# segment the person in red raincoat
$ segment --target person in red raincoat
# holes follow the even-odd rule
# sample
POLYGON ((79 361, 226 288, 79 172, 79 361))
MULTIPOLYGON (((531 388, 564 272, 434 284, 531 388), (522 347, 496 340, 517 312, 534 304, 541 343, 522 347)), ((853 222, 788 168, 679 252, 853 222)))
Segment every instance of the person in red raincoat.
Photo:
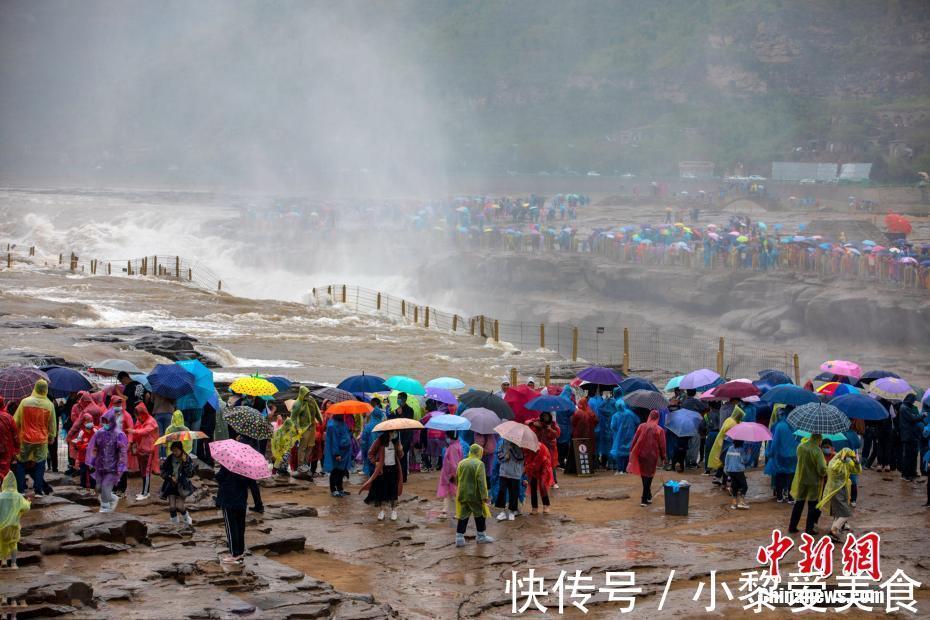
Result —
POLYGON ((13 418, 8 412, 2 396, 0 396, 0 480, 10 471, 12 460, 19 452, 20 448, 20 441, 17 427, 13 418))
MULTIPOLYGON (((535 433, 540 443, 545 445, 548 449, 551 457, 558 454, 557 447, 557 441, 561 433, 561 428, 554 422, 551 412, 542 412, 538 417, 528 421, 527 424, 535 433)), ((553 473, 554 487, 558 489, 557 480, 556 467, 557 463, 553 462, 553 473)))
POLYGON ((157 451, 153 442, 159 438, 159 431, 157 422, 150 414, 145 404, 140 402, 135 406, 136 423, 129 431, 130 451, 137 461, 142 482, 141 492, 136 497, 136 501, 143 501, 149 497, 150 491, 151 473, 158 473, 158 457, 152 455, 157 451))
MULTIPOLYGON (((594 440, 595 436, 595 431, 598 421, 597 414, 593 412, 588 403, 588 397, 580 399, 577 404, 577 409, 571 418, 572 432, 572 440, 576 439, 583 440, 587 446, 589 454, 593 457, 595 444, 594 440)), ((566 470, 567 473, 576 473, 577 469, 577 465, 575 461, 575 451, 572 445, 569 453, 569 457, 566 470)))
POLYGON ((658 410, 652 410, 646 422, 638 427, 634 435, 627 469, 629 473, 641 475, 643 488, 641 502, 641 506, 646 506, 652 502, 651 485, 658 463, 665 459, 665 450, 666 442, 664 430, 659 425, 659 414, 658 410))
POLYGON ((554 480, 552 473, 553 466, 551 452, 544 443, 540 443, 538 450, 534 452, 524 448, 524 472, 528 481, 532 509, 531 514, 538 514, 538 504, 537 491, 542 497, 543 513, 549 513, 550 509, 549 488, 553 486, 554 480))

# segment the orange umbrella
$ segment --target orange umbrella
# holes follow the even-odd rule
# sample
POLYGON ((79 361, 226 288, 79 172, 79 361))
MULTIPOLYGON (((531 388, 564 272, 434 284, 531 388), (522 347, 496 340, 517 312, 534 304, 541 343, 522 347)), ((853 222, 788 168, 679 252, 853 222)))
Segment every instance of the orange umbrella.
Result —
POLYGON ((344 401, 334 404, 327 408, 326 413, 329 415, 362 415, 370 413, 373 409, 373 408, 370 404, 354 400, 352 401, 344 401))

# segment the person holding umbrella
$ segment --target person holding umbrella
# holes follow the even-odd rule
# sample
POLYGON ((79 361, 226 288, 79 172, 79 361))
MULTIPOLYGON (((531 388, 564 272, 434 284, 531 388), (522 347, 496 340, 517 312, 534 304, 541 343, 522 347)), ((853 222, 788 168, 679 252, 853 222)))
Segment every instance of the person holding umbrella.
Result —
POLYGON ((455 543, 456 547, 463 547, 465 543, 465 534, 469 518, 474 518, 477 532, 477 544, 493 543, 494 539, 486 534, 486 520, 490 515, 487 476, 482 458, 482 448, 476 444, 472 444, 469 450, 469 455, 459 463, 456 472, 457 491, 456 498, 456 516, 458 520, 455 543))
POLYGON ((919 442, 921 438, 921 431, 927 416, 919 411, 915 405, 916 397, 915 393, 909 393, 904 398, 898 409, 899 429, 902 451, 901 476, 906 480, 912 482, 922 482, 917 467, 919 442))
MULTIPOLYGON (((343 482, 351 464, 352 456, 351 436, 343 415, 333 415, 327 424, 324 448, 324 472, 330 473, 329 482, 331 497, 343 497, 349 494, 343 490, 343 482)), ((399 458, 403 459, 403 450, 399 458)))
POLYGON ((497 517, 497 521, 514 520, 518 509, 519 495, 519 486, 522 480, 524 472, 524 452, 519 446, 502 438, 497 444, 497 459, 499 464, 498 481, 498 488, 495 506, 501 510, 497 517))
POLYGON ((370 403, 373 408, 369 415, 369 420, 365 425, 360 436, 360 448, 363 455, 363 460, 362 464, 365 475, 370 477, 374 472, 376 464, 368 457, 368 453, 378 436, 372 429, 385 420, 385 413, 381 406, 381 402, 379 398, 375 397, 371 399, 370 403))
POLYGON ((821 446, 822 436, 818 434, 813 434, 797 447, 797 467, 791 487, 791 495, 795 501, 789 523, 789 533, 798 533, 798 526, 806 502, 807 508, 807 517, 805 531, 812 536, 816 534, 816 524, 820 516, 820 510, 816 507, 821 498, 821 484, 827 472, 826 461, 821 446))
MULTIPOLYGON (((585 396, 578 401, 576 410, 571 419, 572 429, 571 438, 576 439, 587 440, 589 451, 593 454, 595 431, 597 424, 597 416, 591 409, 588 404, 588 400, 585 396)), ((577 469, 574 456, 574 450, 570 450, 569 455, 567 473, 575 473, 577 469)))
MULTIPOLYGON (((409 468, 409 453, 413 437, 413 431, 409 430, 403 430, 399 432, 401 444, 403 448, 403 455, 400 462, 402 474, 403 482, 407 483, 409 468)), ((413 408, 407 402, 408 398, 408 394, 404 392, 399 392, 396 399, 397 407, 388 415, 388 419, 401 418, 415 419, 413 408)))
POLYGON ((646 422, 638 427, 633 438, 629 464, 627 469, 631 473, 642 477, 642 487, 641 506, 645 507, 652 503, 651 485, 658 463, 665 459, 666 440, 664 431, 659 425, 659 414, 658 410, 652 410, 646 422))
POLYGON ((549 451, 553 467, 553 484, 554 488, 558 488, 557 483, 557 464, 555 460, 557 457, 557 443, 561 433, 561 428, 554 422, 552 412, 544 411, 538 417, 527 422, 527 424, 535 433, 540 443, 546 445, 549 451))
MULTIPOLYGON (((217 484, 217 494, 215 500, 216 507, 222 510, 229 549, 229 555, 222 557, 221 562, 228 564, 242 564, 245 552, 245 543, 246 515, 250 482, 254 480, 228 469, 222 462, 215 477, 217 484)), ((211 443, 211 455, 219 461, 218 453, 215 451, 229 440, 211 443)), ((242 436, 238 436, 235 441, 239 441, 242 436)))
POLYGON ((399 463, 404 453, 396 431, 380 433, 367 453, 367 459, 376 464, 370 478, 359 488, 359 493, 367 490, 368 494, 364 501, 368 505, 374 504, 379 510, 378 521, 383 521, 385 517, 384 504, 389 504, 391 509, 390 517, 391 521, 396 521, 398 517, 396 508, 397 500, 403 491, 403 480, 399 473, 399 463))

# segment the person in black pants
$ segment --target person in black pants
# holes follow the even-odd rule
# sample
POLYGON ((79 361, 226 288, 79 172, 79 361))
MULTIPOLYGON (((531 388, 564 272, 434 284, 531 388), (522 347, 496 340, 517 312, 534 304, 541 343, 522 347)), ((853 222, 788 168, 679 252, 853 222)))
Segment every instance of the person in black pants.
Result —
POLYGON ((333 468, 329 477, 329 485, 331 494, 345 494, 343 486, 346 470, 339 468, 333 468))
MULTIPOLYGON (((413 431, 409 430, 401 430, 399 434, 401 445, 403 449, 403 454, 400 465, 404 483, 408 482, 408 461, 413 435, 413 431)), ((407 403, 408 395, 401 391, 396 398, 397 406, 387 417, 389 419, 402 418, 414 419, 414 414, 413 410, 407 403)))
MULTIPOLYGON (((254 505, 251 510, 258 513, 264 513, 264 508, 259 485, 256 480, 247 479, 247 484, 248 490, 251 494, 254 505)), ((250 446, 261 454, 266 454, 260 448, 261 442, 255 438, 239 435, 235 439, 250 446)))
POLYGON ((641 477, 642 484, 642 488, 641 505, 651 504, 653 496, 652 497, 651 485, 654 477, 641 477))
POLYGON ((218 488, 215 502, 217 507, 221 509, 223 514, 230 555, 221 559, 222 563, 237 564, 242 564, 245 551, 245 528, 247 501, 249 483, 255 481, 232 472, 221 466, 216 476, 218 488))
POLYGON ((216 411, 208 402, 204 407, 200 430, 207 435, 207 438, 196 441, 196 455, 199 460, 212 467, 214 462, 210 453, 209 446, 215 431, 216 415, 216 411))

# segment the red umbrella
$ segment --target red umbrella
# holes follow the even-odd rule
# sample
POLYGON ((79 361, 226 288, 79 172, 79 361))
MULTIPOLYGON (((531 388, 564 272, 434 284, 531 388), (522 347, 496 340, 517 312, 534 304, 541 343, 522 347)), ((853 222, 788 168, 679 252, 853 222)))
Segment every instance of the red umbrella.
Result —
POLYGON ((559 387, 554 385, 550 385, 543 388, 547 391, 548 395, 559 396, 563 390, 559 387))
POLYGON ((540 392, 524 384, 512 387, 505 392, 504 399, 514 412, 514 416, 515 421, 523 423, 538 416, 538 412, 532 411, 525 408, 525 405, 531 400, 539 396, 540 392))
POLYGON ((912 232, 912 227, 910 222, 904 216, 894 213, 888 213, 885 218, 885 224, 889 232, 909 234, 912 232))
POLYGON ((756 386, 749 382, 737 380, 733 380, 723 384, 714 388, 714 395, 719 398, 735 398, 740 399, 752 396, 758 396, 761 392, 756 386))

